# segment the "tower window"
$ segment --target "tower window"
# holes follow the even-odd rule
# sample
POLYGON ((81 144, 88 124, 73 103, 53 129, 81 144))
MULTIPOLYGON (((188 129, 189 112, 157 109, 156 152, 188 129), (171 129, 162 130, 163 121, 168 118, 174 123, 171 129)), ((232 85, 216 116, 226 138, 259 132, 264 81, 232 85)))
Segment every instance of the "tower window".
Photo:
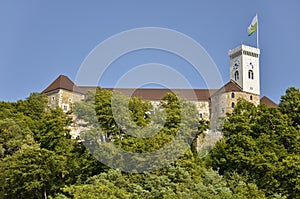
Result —
POLYGON ((235 103, 233 102, 232 101, 231 107, 234 108, 235 107, 235 103))
POLYGON ((52 101, 56 100, 55 99, 55 97, 52 97, 52 101))
POLYGON ((253 98, 251 94, 250 99, 251 101, 253 98))
POLYGON ((235 93, 233 91, 231 94, 231 98, 235 98, 235 93))
POLYGON ((254 74, 252 70, 249 70, 248 73, 248 78, 250 79, 254 79, 254 74))
POLYGON ((235 81, 239 80, 239 72, 237 71, 235 71, 234 76, 235 81))
POLYGON ((199 115, 200 119, 204 118, 203 117, 203 114, 201 112, 199 115))
POLYGON ((68 111, 68 105, 63 105, 63 111, 66 112, 68 111))

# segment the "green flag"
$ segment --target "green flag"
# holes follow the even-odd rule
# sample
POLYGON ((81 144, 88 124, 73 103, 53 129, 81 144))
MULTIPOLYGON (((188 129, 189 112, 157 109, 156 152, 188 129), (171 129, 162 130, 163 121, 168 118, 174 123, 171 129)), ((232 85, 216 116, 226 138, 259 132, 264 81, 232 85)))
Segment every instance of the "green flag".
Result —
POLYGON ((253 19, 251 23, 248 28, 248 36, 251 36, 257 29, 258 20, 257 15, 253 18, 253 19))

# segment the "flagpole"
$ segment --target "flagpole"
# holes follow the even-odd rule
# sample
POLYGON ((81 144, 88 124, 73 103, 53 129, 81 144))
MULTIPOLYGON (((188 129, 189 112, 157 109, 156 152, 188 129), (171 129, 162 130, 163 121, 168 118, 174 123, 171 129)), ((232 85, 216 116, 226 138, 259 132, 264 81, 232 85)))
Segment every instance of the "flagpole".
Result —
POLYGON ((258 16, 256 12, 257 22, 257 32, 256 30, 257 34, 257 48, 259 48, 259 27, 258 16))

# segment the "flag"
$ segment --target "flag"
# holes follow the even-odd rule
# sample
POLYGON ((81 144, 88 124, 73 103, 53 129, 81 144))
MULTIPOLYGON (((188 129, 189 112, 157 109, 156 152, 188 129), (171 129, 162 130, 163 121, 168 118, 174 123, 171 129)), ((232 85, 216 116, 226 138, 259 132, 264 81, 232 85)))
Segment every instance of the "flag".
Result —
POLYGON ((257 29, 258 20, 257 15, 253 18, 253 19, 251 23, 248 28, 248 36, 251 36, 257 29))

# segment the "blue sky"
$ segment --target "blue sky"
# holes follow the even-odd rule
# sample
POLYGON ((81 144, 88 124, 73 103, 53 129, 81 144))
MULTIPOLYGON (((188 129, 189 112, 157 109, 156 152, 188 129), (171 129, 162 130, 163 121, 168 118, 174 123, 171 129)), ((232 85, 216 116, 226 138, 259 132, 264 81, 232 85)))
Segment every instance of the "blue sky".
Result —
MULTIPOLYGON (((279 0, 225 1, 214 0, 206 1, 195 0, 185 1, 170 0, 162 1, 155 0, 149 1, 132 0, 124 1, 73 1, 69 0, 61 1, 56 0, 50 1, 26 0, 28 1, 2 0, 0 6, 0 101, 14 101, 25 98, 32 92, 40 92, 44 89, 60 74, 65 74, 74 80, 81 64, 93 48, 112 35, 134 28, 149 27, 159 27, 172 29, 184 33, 195 40, 204 47, 216 64, 225 82, 229 81, 229 63, 228 50, 233 48, 242 43, 254 46, 256 45, 256 36, 247 37, 247 28, 255 14, 259 14, 259 37, 261 53, 260 61, 261 95, 265 95, 277 102, 289 86, 300 87, 300 66, 299 62, 300 32, 300 1, 296 0, 283 1, 279 0)), ((149 50, 128 55, 115 62, 114 67, 107 76, 107 81, 104 81, 102 86, 113 86, 109 79, 120 75, 118 67, 125 65, 129 67, 153 62, 164 63, 184 71, 188 68, 187 63, 167 53, 149 50)), ((206 88, 202 80, 193 75, 193 71, 187 70, 192 85, 196 88, 206 88)))

